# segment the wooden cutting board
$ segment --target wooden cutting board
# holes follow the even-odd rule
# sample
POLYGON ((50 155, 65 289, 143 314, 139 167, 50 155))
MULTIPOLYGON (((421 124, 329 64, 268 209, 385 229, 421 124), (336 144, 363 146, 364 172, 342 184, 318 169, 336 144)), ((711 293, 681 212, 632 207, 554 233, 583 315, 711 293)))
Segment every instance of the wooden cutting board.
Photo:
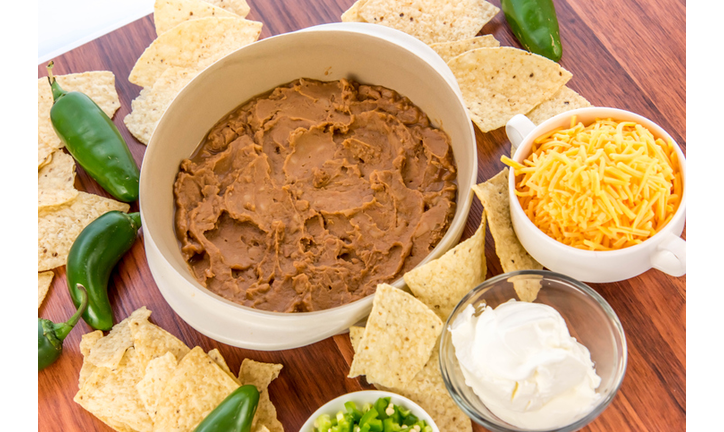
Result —
MULTIPOLYGON (((561 65, 574 75, 568 85, 596 105, 616 107, 634 111, 662 125, 686 151, 685 70, 685 2, 681 0, 609 0, 601 3, 584 0, 556 0, 564 52, 561 65)), ((591 284, 616 310, 628 337, 629 363, 623 386, 609 408, 584 431, 651 431, 684 430, 686 417, 686 277, 675 279, 653 269, 631 280, 607 284, 591 284)), ((154 312, 150 319, 192 346, 221 350, 231 369, 237 372, 243 358, 284 364, 280 377, 270 385, 270 395, 286 431, 295 432, 320 405, 344 393, 371 388, 363 379, 346 379, 353 355, 348 335, 339 335, 303 348, 276 352, 251 351, 228 346, 205 337, 183 322, 161 297, 147 265, 143 241, 138 241, 115 269, 111 278, 110 297, 116 317, 122 318, 144 305, 154 312)), ((121 105, 114 119, 140 166, 146 148, 127 132, 123 121, 140 89, 126 80, 136 60, 156 36, 151 15, 55 58, 55 74, 103 70, 114 71, 121 105)), ((38 411, 39 431, 110 431, 111 429, 73 402, 82 360, 78 345, 82 334, 91 330, 82 321, 66 340, 64 354, 57 363, 38 374, 38 411)), ((248 0, 252 10, 248 18, 264 22, 261 38, 336 21, 354 0, 248 0)), ((478 181, 485 181, 504 168, 499 159, 510 145, 502 128, 485 135, 476 130, 479 165, 478 181)), ((54 284, 38 315, 60 322, 72 314, 73 308, 67 289, 64 266, 55 270, 54 284)), ((521 47, 510 33, 501 11, 481 32, 494 35, 504 46, 521 47)), ((494 251, 492 238, 488 232, 485 244, 489 277, 503 272, 494 251)), ((79 168, 75 187, 100 195, 109 196, 79 168)), ((482 206, 474 200, 462 239, 468 238, 479 224, 482 206)), ((38 65, 38 77, 45 76, 45 65, 38 65)), ((474 431, 485 430, 477 424, 474 431)), ((138 211, 136 202, 131 210, 138 211)))

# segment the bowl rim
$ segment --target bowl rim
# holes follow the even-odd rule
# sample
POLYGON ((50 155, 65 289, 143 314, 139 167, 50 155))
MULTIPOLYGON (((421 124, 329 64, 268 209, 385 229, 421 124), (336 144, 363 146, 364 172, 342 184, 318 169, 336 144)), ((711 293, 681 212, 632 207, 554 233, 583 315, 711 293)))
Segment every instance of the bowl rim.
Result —
MULTIPOLYGON (((276 43, 290 37, 313 37, 320 34, 329 37, 339 34, 348 34, 355 38, 374 39, 399 52, 406 52, 418 59, 422 65, 429 69, 428 73, 439 77, 451 102, 458 105, 461 113, 466 113, 459 91, 449 82, 440 66, 436 66, 419 51, 424 49, 427 54, 435 52, 413 37, 397 30, 356 23, 347 23, 349 28, 342 28, 342 23, 332 23, 312 27, 269 37, 231 52, 199 73, 177 95, 172 104, 196 83, 220 67, 226 58, 238 56, 238 52, 262 45, 276 43), (400 41, 390 37, 390 31, 394 31, 399 37, 400 41)), ((194 280, 190 281, 181 274, 183 281, 212 304, 228 306, 234 315, 251 315, 269 320, 278 320, 288 324, 302 319, 315 320, 327 313, 352 313, 371 308, 374 294, 370 295, 347 304, 323 310, 297 313, 276 312, 257 309, 235 303, 210 291, 194 280)), ((461 211, 457 218, 453 217, 450 227, 436 247, 448 245, 437 252, 433 249, 423 261, 427 262, 436 256, 440 256, 448 249, 454 247, 464 228, 473 199, 471 190, 464 191, 459 186, 456 204, 461 211)), ((456 165, 470 164, 470 175, 463 180, 473 185, 477 178, 477 152, 474 129, 466 114, 464 120, 460 115, 460 122, 463 140, 471 155, 469 163, 463 158, 456 158, 456 165)), ((141 168, 141 185, 142 195, 138 201, 146 233, 146 239, 155 244, 154 225, 147 223, 143 192, 144 176, 149 164, 145 163, 141 168)), ((179 274, 159 244, 157 253, 162 259, 159 265, 174 273, 179 274)), ((154 144, 158 139, 153 135, 146 156, 154 153, 154 144)), ((404 280, 401 276, 390 283, 400 288, 404 288, 404 280)), ((442 130, 447 131, 445 125, 438 125, 442 130)), ((458 171, 458 184, 462 179, 458 171)))
POLYGON ((389 391, 377 390, 361 390, 353 392, 346 393, 326 402, 322 405, 310 415, 302 426, 299 432, 313 432, 313 422, 321 415, 327 413, 331 415, 337 414, 330 411, 330 407, 349 400, 356 395, 362 398, 369 397, 373 402, 381 397, 390 397, 396 399, 401 400, 405 407, 415 414, 418 418, 422 418, 433 428, 433 432, 441 432, 431 415, 418 404, 410 399, 397 393, 389 391), (418 415, 423 413, 424 416, 418 415))
MULTIPOLYGON (((608 107, 592 107, 574 109, 556 115, 539 124, 525 137, 522 141, 532 141, 553 129, 551 125, 558 122, 563 118, 575 116, 581 113, 599 112, 606 113, 595 117, 611 117, 615 120, 622 121, 616 115, 634 117, 643 126, 650 130, 655 137, 671 140, 674 144, 674 149, 677 153, 680 171, 682 175, 682 197, 677 210, 671 220, 654 235, 648 238, 639 244, 620 249, 605 251, 594 251, 576 248, 558 241, 547 235, 535 225, 525 212, 515 194, 516 186, 515 173, 513 169, 509 167, 508 182, 508 189, 510 197, 510 211, 519 214, 526 229, 535 236, 537 242, 542 242, 547 246, 559 248, 569 254, 580 254, 579 257, 589 259, 604 256, 614 258, 634 254, 651 246, 667 235, 666 228, 675 226, 680 220, 685 218, 687 193, 686 158, 680 146, 667 131, 655 122, 639 114, 618 108, 608 107), (648 126, 641 123, 648 123, 648 126)), ((530 147, 524 156, 520 150, 525 146, 522 142, 511 159, 521 164, 530 153, 530 147)))
POLYGON ((517 270, 498 275, 486 280, 467 293, 454 308, 443 327, 440 338, 439 357, 439 365, 447 391, 462 411, 477 423, 494 432, 523 432, 527 431, 544 432, 570 432, 578 430, 591 422, 603 412, 613 400, 621 386, 625 377, 628 359, 627 339, 622 325, 617 315, 611 306, 600 294, 583 282, 563 274, 546 270, 517 270), (573 423, 561 428, 549 429, 525 429, 517 428, 512 425, 506 427, 485 418, 465 403, 459 395, 454 391, 448 366, 444 359, 446 358, 445 349, 449 342, 451 346, 450 326, 459 313, 462 305, 491 286, 514 276, 541 276, 548 279, 558 279, 576 287, 593 299, 601 308, 613 324, 621 339, 621 360, 616 369, 615 383, 610 392, 587 414, 573 423))

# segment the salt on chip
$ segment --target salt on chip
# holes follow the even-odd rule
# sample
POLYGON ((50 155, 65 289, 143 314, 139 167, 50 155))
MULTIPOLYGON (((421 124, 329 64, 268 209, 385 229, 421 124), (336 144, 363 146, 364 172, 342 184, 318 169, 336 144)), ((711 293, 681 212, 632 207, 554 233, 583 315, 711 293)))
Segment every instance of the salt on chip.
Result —
POLYGON ((354 12, 347 15, 347 19, 358 17, 366 22, 379 24, 399 30, 409 34, 428 44, 452 41, 474 37, 490 19, 499 12, 499 8, 483 0, 459 0, 455 1, 425 0, 367 0, 359 2, 354 12))
POLYGON ((466 52, 450 60, 448 64, 458 82, 469 114, 474 122, 483 133, 494 130, 505 125, 508 120, 517 114, 525 114, 542 102, 550 98, 571 78, 571 74, 556 63, 544 57, 511 47, 481 48, 466 52))
POLYGON ((130 323, 136 321, 147 320, 151 313, 145 306, 136 310, 128 317, 119 323, 113 326, 108 335, 97 341, 91 349, 89 354, 86 360, 97 366, 112 369, 117 367, 126 350, 133 346, 133 338, 131 330, 130 323))
POLYGON ((459 301, 471 290, 484 281, 487 272, 484 247, 485 243, 485 216, 483 215, 479 226, 474 235, 447 252, 441 257, 416 268, 404 274, 405 282, 417 299, 421 301, 440 317, 445 322, 459 301))
POLYGON ((83 192, 79 192, 76 198, 60 206, 55 206, 48 209, 38 208, 38 271, 49 270, 66 264, 68 253, 74 241, 86 226, 103 214, 113 210, 126 212, 130 209, 130 205, 107 198, 83 192))
POLYGON ((199 72, 189 68, 171 67, 164 71, 152 87, 142 89, 139 96, 132 101, 132 111, 124 118, 124 122, 131 134, 141 142, 147 145, 161 117, 177 94, 199 72))
POLYGON ((212 349, 207 353, 211 359, 215 361, 219 367, 238 383, 240 382, 238 378, 232 373, 225 360, 218 349, 212 349))
POLYGON ((78 191, 74 188, 75 174, 75 160, 69 155, 60 150, 56 150, 48 164, 39 169, 38 174, 38 207, 49 207, 61 205, 75 199, 78 195, 78 191))
POLYGON ((241 17, 245 17, 250 13, 250 8, 246 1, 247 0, 206 0, 206 2, 223 9, 233 13, 241 17))
POLYGON ((54 275, 55 274, 51 271, 44 272, 38 273, 38 309, 41 306, 43 301, 47 294, 52 282, 54 275))
POLYGON ((199 0, 155 0, 153 17, 157 35, 159 35, 169 30, 175 26, 185 21, 207 17, 238 17, 235 13, 231 12, 205 1, 199 0))
POLYGON ((252 422, 252 432, 261 432, 265 430, 272 432, 283 432, 283 425, 278 421, 276 409, 270 400, 268 387, 271 382, 278 377, 283 365, 277 364, 258 362, 247 358, 243 360, 239 374, 239 379, 242 385, 254 385, 260 393, 259 401, 257 411, 252 422))
POLYGON ((175 431, 191 431, 222 401, 233 391, 239 387, 238 383, 219 367, 198 345, 190 351, 178 364, 172 375, 169 379, 157 403, 154 431, 170 432, 175 431))
POLYGON ((149 362, 155 358, 171 352, 178 361, 185 356, 190 350, 186 344, 167 331, 156 325, 148 321, 146 317, 141 316, 135 319, 131 319, 128 323, 131 335, 132 343, 136 350, 139 363, 144 370, 149 362))
POLYGON ((138 365, 134 348, 128 348, 115 368, 97 367, 84 383, 74 398, 75 402, 113 428, 120 431, 152 432, 153 424, 139 396, 136 385, 142 378, 143 372, 138 365))
POLYGON ((485 35, 456 41, 430 44, 430 47, 437 52, 443 60, 447 63, 453 58, 465 52, 475 49, 487 47, 500 47, 500 42, 491 35, 485 35))
POLYGON ((177 366, 178 361, 172 352, 168 352, 164 355, 156 358, 150 361, 146 367, 143 377, 136 385, 139 396, 151 420, 155 422, 157 403, 169 379, 172 375, 177 366))
MULTIPOLYGON (((87 95, 111 118, 120 106, 120 102, 115 87, 115 75, 109 71, 93 71, 82 73, 63 75, 56 75, 57 82, 67 92, 78 91, 87 95)), ((50 111, 53 104, 53 98, 49 82, 47 77, 38 78, 38 137, 40 142, 53 149, 62 148, 63 144, 54 131, 50 118, 50 111)))
POLYGON ((183 22, 158 36, 144 52, 137 61, 129 76, 129 82, 144 87, 151 87, 166 69, 174 67, 190 68, 199 71, 205 68, 232 51, 256 41, 261 31, 262 23, 234 17, 207 17, 183 22))
POLYGON ((92 332, 84 334, 81 338, 81 341, 79 345, 80 351, 84 358, 84 360, 79 373, 79 389, 81 388, 87 379, 97 367, 90 362, 86 360, 92 348, 103 336, 103 331, 97 330, 92 332))
POLYGON ((428 360, 436 340, 441 333, 443 322, 424 303, 405 292, 386 284, 379 284, 376 291, 373 304, 358 351, 354 358, 348 376, 352 378, 364 374, 368 382, 390 387, 402 387, 411 381, 428 360))
MULTIPOLYGON (((488 222, 495 244, 496 253, 499 258, 504 272, 509 272, 517 270, 526 270, 543 269, 542 265, 529 255, 518 239, 513 227, 510 215, 510 204, 508 190, 508 168, 504 168, 501 172, 487 181, 473 186, 473 190, 483 205, 488 222)), ((526 301, 534 301, 541 284, 537 281, 516 281, 514 286, 519 298, 526 301)))

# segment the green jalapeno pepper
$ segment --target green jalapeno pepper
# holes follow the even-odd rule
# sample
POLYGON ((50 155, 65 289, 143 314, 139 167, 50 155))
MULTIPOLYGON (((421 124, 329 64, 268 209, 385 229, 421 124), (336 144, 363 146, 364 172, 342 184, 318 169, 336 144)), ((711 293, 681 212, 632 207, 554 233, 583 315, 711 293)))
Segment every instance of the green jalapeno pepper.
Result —
POLYGON ((139 182, 140 172, 122 136, 112 121, 98 105, 85 94, 77 91, 66 92, 59 85, 52 73, 53 61, 48 64, 48 79, 51 87, 54 103, 50 111, 50 117, 54 130, 71 154, 86 172, 105 190, 117 199, 127 202, 137 201, 139 194, 139 182))
POLYGON ((82 314, 88 306, 88 298, 85 289, 82 285, 77 287, 81 298, 81 302, 80 306, 71 318, 64 323, 57 324, 47 319, 38 318, 38 371, 42 370, 52 364, 59 358, 62 353, 64 340, 79 320, 82 314))
POLYGON ((83 314, 84 321, 94 329, 107 331, 113 327, 113 312, 108 298, 107 287, 111 271, 123 255, 129 250, 136 240, 137 232, 141 225, 140 214, 136 213, 127 214, 119 211, 111 211, 102 215, 84 228, 71 247, 67 260, 66 272, 71 296, 76 306, 80 304, 82 300, 76 284, 81 284, 87 288, 89 300, 88 308, 83 314))
POLYGON ((525 49, 533 53, 541 55, 558 63, 562 56, 562 49, 559 31, 559 26, 554 5, 552 0, 501 0, 501 7, 512 32, 525 49))
POLYGON ((238 388, 226 397, 196 428, 193 432, 250 432, 253 418, 257 408, 259 399, 259 393, 256 387, 252 385, 245 385, 238 388))

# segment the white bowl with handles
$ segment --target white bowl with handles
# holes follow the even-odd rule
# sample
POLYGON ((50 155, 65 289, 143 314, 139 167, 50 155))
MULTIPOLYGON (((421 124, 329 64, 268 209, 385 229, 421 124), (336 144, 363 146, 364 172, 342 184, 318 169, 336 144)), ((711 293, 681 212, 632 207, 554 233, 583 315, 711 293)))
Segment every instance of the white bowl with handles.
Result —
POLYGON ((558 127, 569 127, 572 115, 586 126, 599 118, 611 118, 617 121, 634 121, 649 129, 655 137, 674 142, 679 161, 683 187, 681 202, 671 221, 656 234, 638 245, 612 251, 588 251, 565 245, 548 236, 535 226, 525 213, 515 193, 515 173, 510 169, 509 182, 510 211, 514 229, 521 243, 531 256, 550 270, 587 282, 614 282, 634 277, 652 268, 676 277, 686 274, 686 242, 680 236, 685 225, 686 203, 686 163, 685 156, 676 142, 662 127, 642 116, 622 109, 599 107, 590 107, 572 110, 555 116, 537 126, 523 115, 514 116, 506 125, 506 133, 516 151, 512 159, 521 164, 528 155, 536 138, 558 127))

